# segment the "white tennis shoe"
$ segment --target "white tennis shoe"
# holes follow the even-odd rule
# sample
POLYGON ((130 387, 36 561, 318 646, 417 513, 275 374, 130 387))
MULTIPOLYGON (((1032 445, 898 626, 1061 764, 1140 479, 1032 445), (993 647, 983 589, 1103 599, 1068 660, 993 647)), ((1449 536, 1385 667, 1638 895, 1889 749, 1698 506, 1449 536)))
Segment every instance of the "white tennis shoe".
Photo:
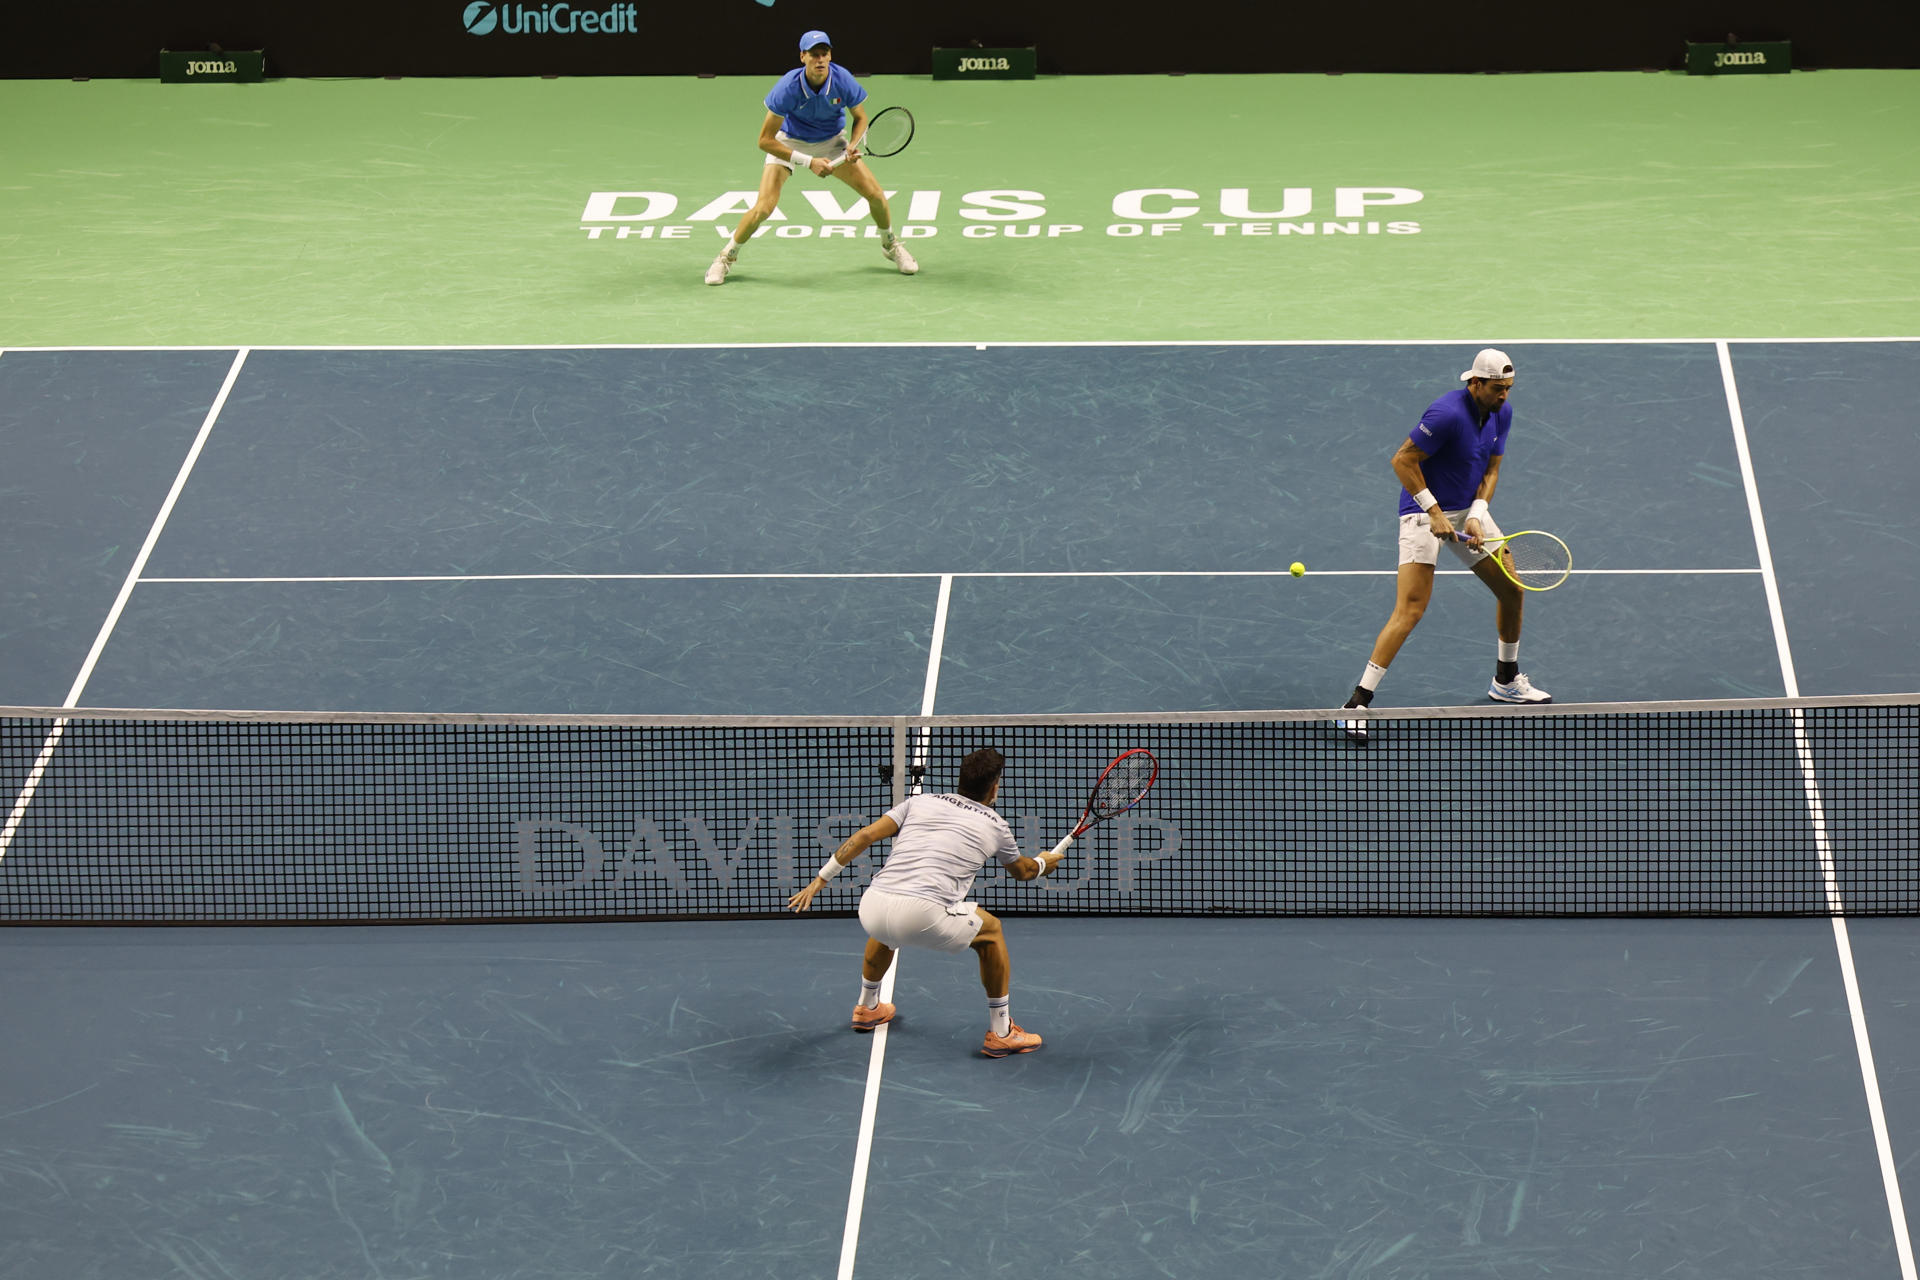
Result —
POLYGON ((1550 694, 1533 686, 1526 673, 1517 673, 1513 682, 1503 683, 1496 678, 1491 682, 1488 692, 1490 698, 1497 701, 1518 704, 1541 704, 1553 702, 1550 694))
POLYGON ((896 265, 901 274, 914 275, 920 268, 901 240, 896 239, 890 244, 883 244, 883 254, 896 265))
POLYGON ((724 250, 708 268, 705 275, 705 283, 710 286, 717 286, 725 281, 732 265, 737 261, 737 257, 724 250))

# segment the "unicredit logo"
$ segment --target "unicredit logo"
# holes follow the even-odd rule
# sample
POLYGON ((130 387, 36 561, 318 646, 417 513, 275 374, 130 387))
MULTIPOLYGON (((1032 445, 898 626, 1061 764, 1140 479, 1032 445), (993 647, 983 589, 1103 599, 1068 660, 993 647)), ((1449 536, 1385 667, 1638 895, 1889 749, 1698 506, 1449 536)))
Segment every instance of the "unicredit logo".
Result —
POLYGON ((603 35, 636 34, 637 4, 617 3, 605 9, 580 8, 562 0, 537 6, 517 3, 497 4, 489 0, 475 0, 466 6, 463 15, 464 28, 472 35, 485 36, 498 31, 504 34, 603 35))

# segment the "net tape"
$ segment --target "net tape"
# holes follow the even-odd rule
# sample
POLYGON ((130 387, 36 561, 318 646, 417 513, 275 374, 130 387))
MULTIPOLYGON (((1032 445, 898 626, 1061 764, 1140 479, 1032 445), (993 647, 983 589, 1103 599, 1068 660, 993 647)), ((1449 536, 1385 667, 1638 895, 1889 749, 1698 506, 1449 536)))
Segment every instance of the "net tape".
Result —
MULTIPOLYGON (((1141 806, 1089 832, 1048 880, 1022 884, 988 869, 976 897, 995 912, 1272 915, 1913 914, 1920 911, 1920 699, 1905 697, 1576 707, 1397 710, 1370 715, 1371 744, 1355 749, 1325 711, 1111 717, 881 717, 848 719, 343 715, 0 709, 0 803, 13 802, 0 836, 0 920, 16 922, 388 922, 770 917, 841 840, 900 800, 923 764, 927 789, 950 790, 962 756, 990 744, 1008 755, 1000 808, 1029 854, 1069 832, 1099 771, 1123 749, 1145 746, 1160 759, 1159 780, 1141 806)), ((851 912, 874 863, 866 857, 820 896, 816 910, 851 912)))

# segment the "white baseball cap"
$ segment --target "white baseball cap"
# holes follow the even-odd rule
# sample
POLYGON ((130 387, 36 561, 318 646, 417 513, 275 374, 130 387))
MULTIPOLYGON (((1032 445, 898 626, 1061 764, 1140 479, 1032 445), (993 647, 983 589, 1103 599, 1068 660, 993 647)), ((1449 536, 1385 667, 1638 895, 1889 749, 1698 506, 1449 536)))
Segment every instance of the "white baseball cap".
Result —
POLYGON ((1475 378, 1494 380, 1512 379, 1514 375, 1513 363, 1504 351, 1488 348, 1480 351, 1475 358, 1472 367, 1460 375, 1460 380, 1465 381, 1475 378))

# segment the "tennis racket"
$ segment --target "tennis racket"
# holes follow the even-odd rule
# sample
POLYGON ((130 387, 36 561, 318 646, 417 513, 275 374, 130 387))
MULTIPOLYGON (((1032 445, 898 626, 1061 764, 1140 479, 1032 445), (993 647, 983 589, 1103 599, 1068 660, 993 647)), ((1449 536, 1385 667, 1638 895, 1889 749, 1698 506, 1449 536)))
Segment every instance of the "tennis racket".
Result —
MULTIPOLYGON (((905 107, 891 106, 880 111, 871 119, 858 147, 862 157, 887 157, 897 154, 906 148, 914 136, 915 126, 911 113, 905 107)), ((845 162, 854 150, 850 148, 830 162, 830 171, 845 162)))
MULTIPOLYGON (((1532 591, 1545 591, 1561 585, 1571 574, 1571 554, 1565 543, 1555 535, 1541 531, 1523 531, 1510 535, 1482 541, 1481 548, 1489 552, 1503 573, 1520 588, 1532 591)), ((1469 539, 1465 532, 1455 531, 1455 539, 1464 543, 1469 539)))
POLYGON ((1057 844, 1051 852, 1056 856, 1062 855, 1073 842, 1092 827, 1132 808, 1142 800, 1157 778, 1158 766, 1156 758, 1147 749, 1137 748, 1122 753, 1107 766, 1093 788, 1082 818, 1072 833, 1057 844))

